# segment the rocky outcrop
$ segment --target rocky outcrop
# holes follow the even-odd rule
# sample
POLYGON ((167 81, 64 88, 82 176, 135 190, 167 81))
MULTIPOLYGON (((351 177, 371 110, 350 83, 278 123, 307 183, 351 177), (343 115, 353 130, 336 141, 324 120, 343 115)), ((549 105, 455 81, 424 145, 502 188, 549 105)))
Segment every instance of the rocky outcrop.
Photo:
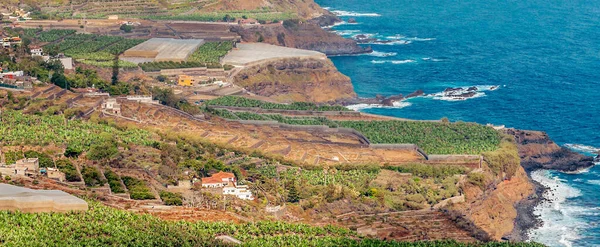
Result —
POLYGON ((263 42, 271 44, 295 48, 318 51, 330 55, 354 54, 367 53, 372 51, 370 47, 365 48, 358 45, 355 41, 344 38, 336 34, 324 30, 318 25, 312 22, 300 22, 288 21, 283 24, 276 24, 249 26, 232 26, 231 31, 240 35, 245 42, 263 42))
POLYGON ((233 79, 236 84, 243 87, 247 90, 258 95, 269 97, 281 102, 290 102, 299 101, 320 103, 337 101, 356 97, 350 78, 342 74, 338 71, 330 60, 326 59, 308 59, 290 58, 271 62, 267 62, 245 68, 236 75, 233 79))
MULTIPOLYGON (((551 140, 545 132, 510 129, 506 129, 505 133, 514 136, 517 144, 522 167, 528 172, 540 169, 545 169, 556 170, 566 172, 573 172, 590 167, 594 165, 592 157, 588 157, 559 146, 551 140)), ((516 204, 517 216, 514 223, 513 231, 503 238, 513 241, 524 241, 528 239, 527 231, 537 226, 542 222, 533 214, 534 207, 544 199, 543 194, 547 188, 532 180, 528 177, 530 183, 534 186, 534 191, 525 198, 516 204)))
POLYGON ((506 133, 514 136, 518 146, 519 154, 521 158, 521 165, 528 171, 532 171, 538 169, 545 169, 556 170, 566 172, 573 172, 590 167, 594 165, 592 157, 585 156, 570 150, 564 147, 561 147, 554 143, 546 133, 538 131, 530 131, 511 129, 506 129, 506 133))
POLYGON ((484 188, 467 183, 463 186, 463 190, 466 200, 465 204, 456 205, 453 209, 463 214, 470 221, 475 225, 475 230, 479 229, 486 233, 484 234, 474 231, 480 235, 487 235, 490 240, 500 240, 515 228, 514 223, 518 216, 518 211, 514 204, 516 204, 533 193, 534 187, 523 168, 519 167, 514 175, 509 179, 499 181, 497 177, 485 172, 488 181, 490 181, 484 188))

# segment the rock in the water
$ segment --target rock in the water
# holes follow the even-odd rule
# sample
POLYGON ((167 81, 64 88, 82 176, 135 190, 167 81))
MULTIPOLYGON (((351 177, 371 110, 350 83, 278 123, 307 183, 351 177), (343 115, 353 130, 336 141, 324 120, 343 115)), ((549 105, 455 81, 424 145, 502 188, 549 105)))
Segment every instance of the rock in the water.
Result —
POLYGON ((355 19, 356 18, 350 18, 348 21, 348 23, 357 23, 355 19))
POLYGON ((414 91, 416 92, 411 93, 405 97, 408 98, 406 99, 420 96, 422 96, 424 95, 424 91, 420 89, 418 90, 414 91))

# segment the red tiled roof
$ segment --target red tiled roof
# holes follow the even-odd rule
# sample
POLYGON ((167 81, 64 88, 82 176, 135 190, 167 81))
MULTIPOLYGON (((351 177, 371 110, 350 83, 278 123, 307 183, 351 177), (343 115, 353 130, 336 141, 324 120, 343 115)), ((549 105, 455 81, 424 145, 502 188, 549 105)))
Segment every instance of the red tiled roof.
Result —
POLYGON ((223 172, 219 172, 214 174, 210 177, 200 179, 202 180, 202 184, 208 184, 219 183, 223 183, 223 179, 226 178, 234 178, 235 180, 235 176, 233 173, 223 172))

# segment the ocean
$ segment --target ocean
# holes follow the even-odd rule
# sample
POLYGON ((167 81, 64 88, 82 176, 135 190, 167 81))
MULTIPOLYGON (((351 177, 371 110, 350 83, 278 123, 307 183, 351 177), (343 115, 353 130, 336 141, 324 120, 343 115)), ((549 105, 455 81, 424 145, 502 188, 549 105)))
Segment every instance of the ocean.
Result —
MULTIPOLYGON (((359 97, 406 95, 420 88, 428 95, 397 103, 394 107, 355 105, 354 109, 370 113, 414 119, 438 119, 446 117, 453 121, 464 121, 546 131, 556 143, 588 155, 600 151, 600 67, 600 0, 582 1, 561 0, 553 1, 510 1, 494 2, 467 0, 463 1, 351 0, 316 0, 319 4, 340 16, 345 22, 332 27, 333 31, 345 37, 358 37, 370 39, 374 54, 331 57, 340 71, 351 78, 359 97), (442 92, 449 87, 468 87, 475 86, 479 89, 473 98, 458 100, 444 96, 442 92)), ((565 174, 547 171, 533 173, 533 178, 553 188, 547 195, 555 200, 537 207, 535 212, 544 220, 544 226, 531 232, 532 240, 552 246, 600 246, 600 170, 600 165, 578 174, 565 174)))

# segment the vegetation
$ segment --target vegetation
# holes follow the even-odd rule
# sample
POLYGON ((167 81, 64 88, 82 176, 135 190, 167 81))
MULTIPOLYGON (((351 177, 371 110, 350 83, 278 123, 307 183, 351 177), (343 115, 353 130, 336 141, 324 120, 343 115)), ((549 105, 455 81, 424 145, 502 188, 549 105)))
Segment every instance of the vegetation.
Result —
POLYGON ((81 180, 75 167, 71 162, 70 160, 66 159, 61 159, 56 161, 56 166, 61 172, 65 173, 66 180, 70 182, 77 182, 81 181, 81 180))
POLYGON ((385 166, 384 169, 393 170, 402 173, 410 173, 416 176, 426 178, 431 178, 442 179, 456 175, 462 174, 466 174, 468 171, 468 169, 462 166, 438 165, 414 164, 405 164, 407 165, 395 166, 385 166))
POLYGON ((40 168, 45 167, 54 167, 54 163, 52 159, 49 155, 31 150, 24 152, 25 159, 26 158, 38 158, 40 168))
MULTIPOLYGON (((99 67, 112 67, 115 56, 122 53, 128 49, 145 41, 142 39, 127 39, 117 36, 110 36, 91 34, 73 34, 73 32, 56 33, 55 35, 69 35, 59 42, 51 44, 45 46, 45 50, 51 53, 57 53, 61 52, 83 63, 99 67)), ((125 61, 119 61, 119 68, 137 68, 137 64, 125 61)), ((54 32, 59 30, 50 30, 54 32)))
POLYGON ((106 181, 101 177, 101 173, 95 167, 89 166, 83 166, 82 170, 81 172, 86 186, 93 187, 102 186, 104 185, 106 181))
POLYGON ((167 205, 179 206, 183 205, 183 197, 181 194, 177 193, 170 192, 166 191, 161 191, 159 194, 164 204, 167 205))
POLYGON ((514 141, 514 137, 509 135, 503 134, 499 149, 483 153, 484 160, 492 171, 497 175, 502 174, 509 179, 514 176, 520 164, 521 159, 520 158, 517 147, 514 141))
POLYGON ((156 245, 169 246, 223 246, 223 242, 217 242, 214 238, 219 235, 230 235, 244 242, 244 246, 387 246, 408 247, 412 246, 429 247, 439 246, 458 247, 473 247, 477 246, 494 247, 536 247, 544 245, 533 243, 505 243, 466 244, 453 241, 433 242, 418 242, 412 243, 359 238, 350 230, 333 226, 317 227, 304 224, 264 221, 252 223, 237 224, 220 222, 200 222, 168 221, 146 214, 137 214, 104 206, 97 202, 90 202, 90 209, 86 212, 56 213, 29 213, 1 211, 0 216, 5 224, 0 225, 0 241, 8 246, 25 246, 35 243, 41 246, 53 246, 58 244, 65 246, 152 246, 156 245))
POLYGON ((138 200, 156 199, 155 198, 155 197, 151 190, 146 183, 142 180, 135 178, 127 176, 123 176, 122 179, 130 194, 131 199, 138 200))
POLYGON ((218 63, 206 63, 195 61, 183 62, 165 61, 160 62, 147 62, 139 64, 142 69, 147 72, 154 72, 159 71, 163 69, 169 69, 190 68, 202 67, 213 68, 223 68, 223 66, 217 62, 218 63))
POLYGON ((220 59, 226 55, 233 47, 233 43, 230 41, 224 41, 222 42, 208 42, 202 45, 189 57, 188 61, 192 62, 207 63, 220 63, 220 59))
POLYGON ((151 145, 154 143, 149 132, 141 129, 119 129, 108 125, 78 120, 67 120, 63 115, 47 116, 26 115, 18 111, 2 111, 2 115, 0 123, 0 143, 13 146, 24 145, 28 145, 45 146, 51 143, 59 145, 69 146, 72 148, 87 151, 92 146, 104 140, 100 138, 102 133, 107 133, 106 135, 113 136, 120 143, 126 144, 151 145))
POLYGON ((162 15, 142 16, 146 19, 167 20, 175 20, 198 21, 213 21, 211 22, 220 21, 234 21, 240 19, 244 16, 255 19, 261 21, 265 21, 284 20, 297 18, 297 13, 293 12, 273 12, 253 11, 240 11, 218 12, 197 13, 193 14, 183 15, 162 15))
POLYGON ((258 100, 250 99, 242 97, 234 96, 225 96, 212 100, 207 101, 206 106, 222 106, 243 107, 247 107, 267 109, 288 110, 318 111, 353 111, 342 106, 317 105, 313 103, 303 102, 296 102, 289 104, 282 104, 266 102, 258 100))
POLYGON ((111 189, 111 192, 114 193, 125 193, 125 190, 121 183, 121 180, 119 176, 111 170, 110 169, 106 169, 104 173, 104 174, 111 189))
MULTIPOLYGON (((450 123, 387 120, 383 121, 334 121, 321 117, 311 117, 295 118, 272 114, 259 114, 248 112, 231 112, 227 110, 209 108, 212 104, 225 105, 233 101, 226 101, 222 98, 216 99, 216 103, 209 101, 207 111, 216 115, 229 119, 277 121, 283 123, 295 125, 326 125, 330 127, 342 127, 355 129, 364 135, 374 144, 416 144, 428 154, 478 154, 497 150, 500 146, 500 134, 492 128, 474 123, 466 123, 462 122, 450 123)), ((231 103, 230 105, 250 107, 255 107, 251 104, 231 103)), ((492 160, 493 153, 487 154, 492 160)), ((246 102, 246 98, 239 102, 246 102)), ((253 99, 247 101, 253 103, 253 99)))
POLYGON ((30 37, 34 37, 41 42, 52 42, 57 40, 68 35, 74 34, 77 30, 73 30, 65 29, 67 30, 59 29, 51 29, 53 30, 44 31, 38 34, 31 35, 33 34, 29 33, 25 33, 30 37))

